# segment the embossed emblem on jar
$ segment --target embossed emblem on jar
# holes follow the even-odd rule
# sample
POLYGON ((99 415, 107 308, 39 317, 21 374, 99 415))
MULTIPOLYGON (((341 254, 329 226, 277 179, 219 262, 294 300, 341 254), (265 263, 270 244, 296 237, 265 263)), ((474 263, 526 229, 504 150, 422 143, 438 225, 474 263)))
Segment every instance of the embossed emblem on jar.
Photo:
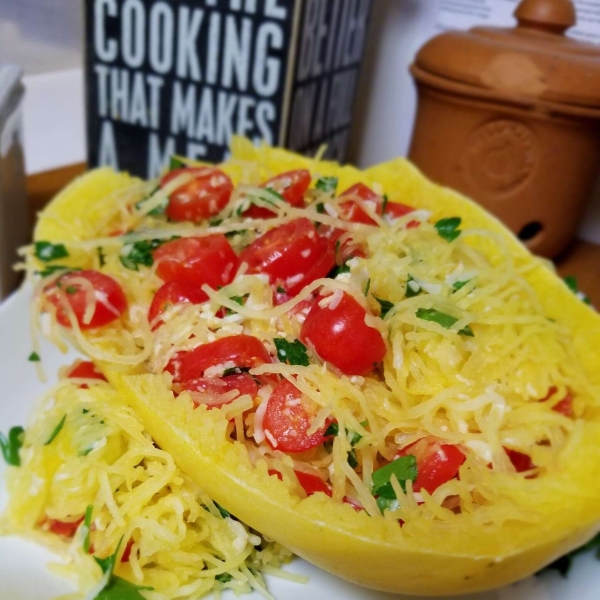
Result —
POLYGON ((485 123, 476 128, 469 139, 463 158, 463 171, 469 182, 484 193, 500 197, 509 196, 526 182, 536 165, 538 154, 536 137, 529 127, 518 121, 507 119, 498 119, 485 123))

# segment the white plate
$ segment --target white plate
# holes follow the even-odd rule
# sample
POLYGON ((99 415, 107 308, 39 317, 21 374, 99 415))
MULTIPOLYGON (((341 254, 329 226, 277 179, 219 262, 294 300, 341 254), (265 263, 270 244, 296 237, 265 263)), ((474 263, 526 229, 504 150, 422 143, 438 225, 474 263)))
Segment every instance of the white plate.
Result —
MULTIPOLYGON (((27 359, 31 351, 28 315, 29 290, 22 289, 0 306, 0 431, 7 432, 12 425, 24 424, 36 398, 48 385, 37 380, 34 366, 27 359)), ((41 547, 16 537, 0 538, 0 600, 50 600, 58 595, 73 590, 70 583, 51 574, 46 568, 47 562, 58 559, 41 547)), ((567 580, 553 572, 489 593, 466 596, 462 600, 598 600, 600 593, 600 564, 590 555, 578 556, 567 580)), ((269 577, 268 583, 271 593, 279 600, 389 600, 395 598, 412 599, 372 591, 349 584, 322 571, 300 559, 295 559, 287 569, 308 575, 311 581, 305 586, 269 577)), ((73 356, 64 356, 48 343, 44 343, 41 352, 44 367, 51 382, 55 379, 58 368, 72 360, 73 356)), ((5 505, 6 495, 3 480, 0 484, 0 510, 5 505)), ((242 598, 258 600, 261 596, 253 594, 242 598)), ((0 458, 0 479, 5 468, 0 458)))

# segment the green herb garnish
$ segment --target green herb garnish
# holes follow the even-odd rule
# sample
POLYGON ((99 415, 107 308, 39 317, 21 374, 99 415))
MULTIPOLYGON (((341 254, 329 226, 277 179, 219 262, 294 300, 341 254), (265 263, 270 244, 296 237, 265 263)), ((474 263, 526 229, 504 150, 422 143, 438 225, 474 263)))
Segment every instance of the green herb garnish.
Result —
POLYGON ((382 204, 382 217, 385 213, 388 205, 389 200, 387 195, 385 194, 383 195, 382 204))
POLYGON ((337 436, 339 433, 339 426, 337 422, 332 422, 327 428, 324 433, 324 437, 337 436))
POLYGON ((250 371, 250 367, 233 367, 229 368, 226 368, 223 373, 223 377, 240 374, 247 373, 250 371))
POLYGON ((591 305, 591 301, 584 293, 580 291, 579 287, 578 282, 575 276, 566 276, 563 280, 569 289, 579 298, 586 304, 591 305))
POLYGON ((70 271, 78 271, 82 269, 70 267, 63 265, 48 265, 41 271, 36 272, 42 277, 46 277, 54 274, 59 271, 63 270, 67 272, 70 271))
POLYGON ((54 429, 51 434, 47 441, 46 441, 44 445, 50 445, 55 439, 58 435, 62 429, 65 423, 67 415, 65 414, 61 420, 54 429))
POLYGON ((8 436, 6 436, 0 432, 0 449, 6 463, 12 466, 19 467, 21 463, 19 452, 23 444, 24 438, 24 429, 20 426, 14 426, 9 431, 8 436))
POLYGON ((169 171, 172 171, 176 169, 185 168, 187 167, 186 163, 174 155, 173 154, 170 158, 169 163, 169 171))
MULTIPOLYGON (((244 296, 236 296, 230 297, 230 300, 232 300, 241 306, 243 306, 249 296, 249 294, 245 294, 244 296)), ((227 308, 225 308, 225 311, 226 315, 238 314, 234 310, 227 308)))
POLYGON ((292 342, 288 342, 285 338, 274 338, 274 343, 276 347, 278 359, 283 363, 294 365, 309 366, 309 361, 306 346, 297 339, 292 342))
POLYGON ((222 583, 226 583, 232 580, 233 578, 231 574, 227 573, 222 573, 215 576, 216 580, 222 583))
POLYGON ((36 241, 34 245, 34 253, 37 258, 45 262, 50 262, 62 258, 68 257, 69 253, 63 244, 56 244, 46 241, 36 241))
POLYGON ((100 246, 96 248, 97 252, 100 267, 104 267, 106 263, 105 259, 105 255, 103 251, 103 247, 100 246))
POLYGON ((82 530, 84 536, 83 547, 84 551, 86 554, 89 552, 90 544, 90 532, 92 516, 93 506, 89 504, 86 509, 85 514, 82 530))
POLYGON ((417 477, 418 472, 416 459, 414 455, 408 455, 398 458, 387 465, 375 471, 372 476, 372 494, 386 499, 393 500, 397 498, 390 481, 392 475, 395 475, 403 491, 405 491, 405 485, 407 480, 415 481, 417 477))
MULTIPOLYGON (((459 319, 435 309, 427 309, 421 308, 417 310, 416 316, 421 319, 439 324, 441 326, 446 329, 450 329, 459 319)), ((474 337, 474 333, 469 326, 466 326, 457 332, 458 334, 470 337, 474 337)))
POLYGON ((337 188, 338 182, 338 177, 323 177, 318 179, 315 185, 316 189, 324 192, 331 193, 335 194, 337 188))
POLYGON ((131 270, 138 271, 140 265, 148 267, 152 266, 154 262, 153 255, 153 251, 168 240, 154 239, 152 240, 143 240, 124 245, 119 257, 124 267, 131 270))
POLYGON ((390 301, 379 298, 374 295, 373 294, 373 298, 379 303, 381 311, 380 316, 383 320, 384 319, 392 308, 394 308, 394 303, 390 302, 390 301))
POLYGON ((229 518, 231 517, 231 513, 225 509, 220 505, 218 503, 214 502, 214 504, 217 509, 223 518, 229 518))
POLYGON ((286 291, 283 287, 279 286, 277 286, 277 292, 281 294, 285 294, 286 292, 286 291))
POLYGON ((28 358, 28 361, 33 362, 39 362, 42 360, 41 359, 40 355, 36 352, 35 351, 31 353, 28 358))
POLYGON ((369 278, 366 285, 364 292, 365 297, 367 297, 370 289, 371 283, 371 279, 369 278))
POLYGON ((66 293, 70 295, 75 294, 78 290, 79 289, 75 286, 68 286, 65 290, 66 293))
POLYGON ((464 281, 458 281, 454 282, 452 286, 454 290, 454 291, 458 291, 462 289, 462 288, 470 282, 470 280, 466 280, 464 281))
POLYGON ((356 454, 356 451, 353 449, 347 453, 347 461, 351 468, 354 469, 358 466, 358 462, 356 454))
POLYGON ((461 233, 460 227, 462 220, 460 217, 451 217, 442 219, 435 223, 435 227, 441 237, 450 242, 456 239, 461 233))
MULTIPOLYGON (((169 198, 165 198, 155 207, 149 211, 148 211, 147 215, 152 216, 160 216, 164 214, 169 202, 169 198)), ((149 195, 136 203, 135 206, 136 210, 140 211, 143 209, 143 205, 152 198, 152 196, 161 188, 158 186, 151 191, 149 195)))
POLYGON ((139 586, 117 576, 113 573, 119 549, 122 542, 122 537, 113 555, 105 558, 94 557, 94 559, 101 569, 104 574, 109 573, 108 580, 104 588, 97 594, 93 600, 144 600, 144 597, 138 592, 144 590, 152 590, 155 588, 144 586, 139 586))

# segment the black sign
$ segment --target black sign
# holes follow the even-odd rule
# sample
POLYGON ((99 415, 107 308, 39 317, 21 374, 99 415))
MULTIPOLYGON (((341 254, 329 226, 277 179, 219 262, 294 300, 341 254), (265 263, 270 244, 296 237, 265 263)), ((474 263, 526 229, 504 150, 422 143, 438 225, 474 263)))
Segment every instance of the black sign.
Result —
POLYGON ((371 0, 86 0, 86 40, 88 159, 90 166, 107 165, 147 178, 158 176, 173 153, 216 163, 225 159, 230 137, 234 133, 312 154, 323 142, 329 145, 328 156, 344 159, 371 0))

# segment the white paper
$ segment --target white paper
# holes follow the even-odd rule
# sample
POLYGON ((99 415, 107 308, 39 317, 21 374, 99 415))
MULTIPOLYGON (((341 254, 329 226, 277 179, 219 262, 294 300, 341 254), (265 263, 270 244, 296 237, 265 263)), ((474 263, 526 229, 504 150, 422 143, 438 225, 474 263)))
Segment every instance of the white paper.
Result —
MULTIPOLYGON (((438 13, 436 21, 436 31, 440 31, 448 29, 467 29, 477 25, 488 25, 502 27, 511 27, 517 24, 512 14, 521 0, 438 0, 438 13)), ((600 0, 574 0, 577 13, 577 25, 567 32, 567 35, 579 40, 595 43, 600 43, 600 0)))

